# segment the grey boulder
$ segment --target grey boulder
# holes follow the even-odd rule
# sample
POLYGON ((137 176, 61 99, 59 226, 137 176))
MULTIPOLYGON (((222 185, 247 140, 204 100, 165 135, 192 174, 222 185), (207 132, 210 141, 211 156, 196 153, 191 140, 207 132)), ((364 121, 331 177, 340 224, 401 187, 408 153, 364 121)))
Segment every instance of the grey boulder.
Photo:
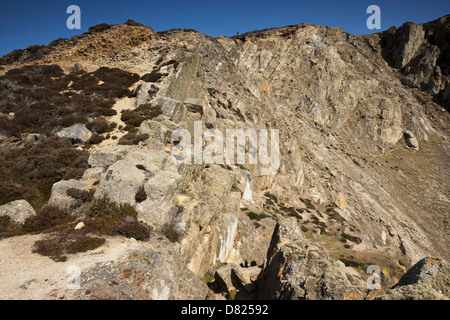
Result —
POLYGON ((56 133, 59 137, 63 138, 67 138, 71 140, 72 143, 84 143, 88 141, 92 136, 92 132, 83 124, 76 124, 72 126, 61 130, 56 133))
POLYGON ((36 213, 32 206, 25 200, 16 200, 18 201, 13 201, 4 205, 0 206, 0 216, 10 216, 11 220, 17 223, 24 223, 27 218, 36 214, 36 213))

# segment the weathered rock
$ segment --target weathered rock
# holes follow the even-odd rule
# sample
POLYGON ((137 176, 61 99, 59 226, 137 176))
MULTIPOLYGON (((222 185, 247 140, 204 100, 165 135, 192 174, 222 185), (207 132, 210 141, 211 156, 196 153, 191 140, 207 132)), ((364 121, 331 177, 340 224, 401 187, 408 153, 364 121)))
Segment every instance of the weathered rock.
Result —
POLYGON ((101 149, 91 154, 89 158, 88 163, 91 167, 95 168, 96 167, 100 167, 105 168, 110 166, 118 161, 122 159, 127 155, 129 151, 135 148, 131 146, 116 146, 108 148, 101 149))
POLYGON ((73 71, 76 73, 83 72, 85 71, 83 65, 80 63, 76 63, 74 66, 73 71))
POLYGON ((233 290, 235 290, 232 279, 232 270, 233 266, 230 264, 228 264, 224 266, 219 268, 215 273, 215 279, 218 284, 221 288, 227 292, 229 292, 233 290))
POLYGON ((227 292, 231 292, 234 290, 240 290, 244 289, 250 291, 251 280, 249 276, 245 271, 245 269, 236 264, 228 264, 223 266, 216 270, 215 279, 218 284, 223 290, 227 292))
POLYGON ((67 208, 73 208, 81 204, 78 199, 74 198, 67 193, 69 189, 83 190, 87 191, 89 187, 87 184, 79 180, 71 179, 73 180, 63 180, 56 183, 52 186, 51 196, 48 203, 51 205, 67 208))
POLYGON ((203 114, 204 113, 204 109, 203 104, 204 104, 203 100, 199 99, 189 98, 184 101, 184 104, 188 111, 190 112, 203 114))
POLYGON ((124 257, 117 261, 101 263, 82 272, 81 283, 83 289, 80 293, 80 299, 106 300, 205 300, 208 290, 207 285, 192 273, 186 266, 182 258, 178 253, 179 249, 177 244, 172 244, 165 242, 142 248, 129 253, 129 257, 124 257))
POLYGON ((412 132, 408 130, 405 130, 404 132, 404 136, 406 143, 406 145, 414 150, 418 151, 419 149, 419 144, 416 138, 412 132))
POLYGON ((75 227, 75 230, 80 230, 84 228, 85 226, 84 222, 82 222, 78 223, 75 227))
MULTIPOLYGON (((149 138, 138 146, 119 146, 92 153, 83 181, 99 188, 97 196, 111 196, 114 201, 130 203, 139 211, 140 218, 152 226, 158 237, 180 244, 181 255, 191 272, 200 277, 226 263, 246 266, 264 266, 260 276, 261 297, 281 298, 336 299, 357 296, 362 283, 356 271, 333 263, 322 247, 306 240, 295 227, 300 222, 307 238, 315 231, 319 240, 337 247, 330 254, 354 255, 357 261, 366 250, 376 260, 392 263, 389 269, 417 261, 424 256, 441 254, 449 258, 446 191, 448 187, 448 115, 441 100, 449 97, 448 16, 430 24, 418 25, 410 24, 382 33, 355 37, 340 29, 305 24, 252 32, 240 37, 210 37, 197 33, 174 29, 154 36, 147 27, 134 25, 101 26, 69 47, 74 61, 86 61, 86 66, 108 66, 148 75, 131 88, 137 106, 149 103, 163 112, 155 118, 143 122, 137 133, 149 134, 149 138), (193 135, 193 121, 202 121, 202 130, 215 128, 225 134, 228 129, 279 129, 280 160, 276 175, 262 175, 262 164, 205 164, 172 166, 165 158, 176 143, 169 140, 175 128, 187 129, 193 135), (398 142, 405 137, 404 127, 414 132, 416 141, 406 142, 413 146, 420 144, 419 152, 408 152, 398 142), (292 217, 291 224, 283 232, 283 221, 274 235, 275 220, 292 217)), ((117 296, 140 297, 136 287, 123 285, 121 290, 110 289, 117 296)), ((64 46, 57 45, 44 59, 59 61, 68 52, 64 46)), ((238 142, 240 150, 251 150, 250 146, 238 142)), ((101 90, 107 89, 109 82, 101 80, 101 90)), ((10 135, 1 139, 10 148, 10 135)), ((114 139, 106 139, 105 144, 114 145, 114 139)), ((114 109, 120 112, 123 105, 115 104, 114 109)), ((120 122, 120 114, 109 119, 120 122)), ((26 52, 17 63, 28 58, 26 52)))
POLYGON ((179 127, 176 124, 168 120, 165 120, 161 122, 156 121, 152 120, 148 120, 143 122, 139 128, 138 134, 148 134, 149 138, 145 141, 151 149, 164 150, 164 148, 171 140, 173 131, 179 127))
POLYGON ((382 300, 450 300, 450 266, 445 260, 438 258, 428 257, 421 260, 405 273, 398 283, 384 295, 376 298, 382 300))
POLYGON ((0 206, 0 216, 10 216, 11 220, 19 224, 24 222, 27 218, 36 214, 36 213, 32 206, 25 200, 16 200, 18 201, 13 201, 4 205, 0 206))
POLYGON ((422 26, 412 23, 406 23, 399 28, 392 30, 393 35, 389 38, 389 42, 386 46, 392 50, 391 54, 393 65, 396 68, 400 69, 407 65, 415 55, 418 50, 424 41, 424 37, 425 33, 422 26))
POLYGON ((84 143, 88 141, 92 136, 92 132, 83 124, 76 124, 72 126, 61 130, 56 133, 59 137, 63 138, 67 138, 71 140, 73 144, 74 143, 84 143))
POLYGON ((314 300, 329 299, 335 300, 344 299, 350 294, 362 292, 364 282, 360 279, 351 279, 355 284, 351 282, 348 275, 335 266, 323 247, 305 239, 297 225, 295 218, 289 218, 278 222, 273 235, 266 263, 256 282, 257 291, 260 299, 310 299, 314 300))
POLYGON ((41 140, 41 134, 29 134, 22 140, 23 144, 27 146, 33 145, 37 143, 41 140))
POLYGON ((138 92, 136 98, 136 107, 149 103, 150 97, 150 93, 149 93, 153 85, 152 83, 148 83, 146 82, 142 84, 141 87, 138 92))
MULTIPOLYGON (((117 203, 127 203, 135 207, 139 214, 139 219, 145 222, 156 230, 162 230, 162 227, 171 221, 172 217, 172 213, 170 205, 164 201, 169 195, 169 190, 176 182, 181 177, 177 170, 177 166, 172 162, 170 156, 164 152, 143 150, 136 148, 129 149, 123 159, 116 162, 110 166, 102 175, 95 194, 96 198, 107 197, 117 203), (141 202, 136 200, 136 194, 142 186, 147 194, 147 199, 141 202)), ((116 154, 112 153, 113 158, 117 159, 116 154)))
POLYGON ((404 85, 411 87, 416 88, 422 91, 427 91, 438 99, 446 99, 443 93, 448 85, 448 55, 449 45, 448 38, 449 26, 448 21, 449 17, 448 15, 434 21, 420 25, 412 23, 406 23, 399 28, 392 28, 381 34, 386 42, 383 51, 384 55, 387 59, 396 68, 401 69, 403 76, 401 80, 404 85))
POLYGON ((266 258, 270 243, 270 239, 276 224, 275 220, 269 217, 259 220, 251 220, 245 213, 239 216, 237 231, 239 242, 236 246, 237 255, 237 259, 236 263, 242 264, 247 267, 255 265, 258 266, 262 266, 266 258))

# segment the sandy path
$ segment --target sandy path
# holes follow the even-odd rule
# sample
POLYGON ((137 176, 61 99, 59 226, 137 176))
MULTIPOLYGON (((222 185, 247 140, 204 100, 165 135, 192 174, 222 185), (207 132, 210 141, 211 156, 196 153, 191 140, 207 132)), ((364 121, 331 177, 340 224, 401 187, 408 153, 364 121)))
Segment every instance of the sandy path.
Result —
POLYGON ((110 123, 116 123, 117 125, 115 129, 109 133, 110 137, 111 138, 103 140, 100 144, 91 146, 89 150, 93 152, 109 147, 118 145, 120 138, 124 136, 127 132, 118 129, 120 126, 125 127, 125 123, 121 119, 121 115, 123 110, 131 109, 130 110, 135 109, 136 98, 130 98, 126 97, 124 98, 118 99, 112 108, 118 113, 113 116, 105 118, 110 123), (117 139, 112 139, 113 135, 117 137, 117 139))
POLYGON ((32 249, 35 241, 41 239, 43 235, 27 235, 16 237, 0 240, 0 300, 7 300, 11 299, 18 300, 38 300, 61 299, 71 299, 75 291, 67 288, 67 284, 72 274, 67 271, 70 266, 76 266, 82 272, 98 263, 112 261, 116 261, 127 256, 131 252, 139 248, 140 244, 134 240, 123 238, 108 238, 106 243, 98 249, 84 253, 69 256, 67 262, 55 262, 49 258, 33 253, 32 249))

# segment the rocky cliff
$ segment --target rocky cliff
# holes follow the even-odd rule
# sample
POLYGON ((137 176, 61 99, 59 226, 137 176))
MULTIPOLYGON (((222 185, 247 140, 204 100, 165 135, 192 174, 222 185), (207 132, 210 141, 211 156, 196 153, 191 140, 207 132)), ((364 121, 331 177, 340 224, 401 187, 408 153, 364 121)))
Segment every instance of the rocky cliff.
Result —
MULTIPOLYGON (((69 39, 60 39, 46 46, 14 51, 0 59, 0 140, 6 178, 0 191, 2 222, 0 232, 5 251, 14 250, 9 242, 36 237, 46 239, 60 231, 66 220, 55 214, 46 228, 36 228, 37 221, 15 221, 18 208, 12 201, 26 199, 42 217, 57 209, 69 212, 69 236, 81 241, 71 230, 76 224, 87 238, 104 230, 97 223, 116 223, 117 233, 107 231, 106 243, 115 244, 126 223, 136 223, 150 233, 135 254, 114 266, 118 289, 113 298, 126 291, 131 298, 206 298, 208 282, 210 298, 346 299, 374 297, 366 288, 367 266, 378 265, 384 290, 396 284, 408 268, 429 255, 449 260, 449 130, 449 15, 438 20, 421 25, 411 23, 377 34, 356 37, 341 29, 305 24, 252 32, 237 36, 212 38, 192 30, 172 30, 155 33, 152 28, 133 23, 92 27, 88 33, 69 39), (267 174, 267 163, 228 163, 220 152, 213 153, 218 159, 214 164, 201 162, 189 164, 171 161, 180 141, 171 137, 182 128, 191 134, 245 130, 279 130, 279 161, 273 174, 267 174), (93 213, 104 198, 121 207, 130 206, 123 221, 93 213), (161 282, 156 283, 154 270, 138 279, 146 285, 136 288, 126 281, 147 268, 161 268, 161 282), (128 262, 134 269, 133 273, 122 264, 128 262), (48 161, 65 165, 48 167, 48 161)), ((83 282, 92 298, 108 294, 98 277, 83 282)), ((101 256, 97 250, 71 254, 69 242, 64 257, 75 264, 91 252, 101 256)), ((204 150, 220 141, 206 136, 200 143, 204 150)), ((238 145, 237 149, 250 152, 256 145, 238 145)), ((6 276, 12 272, 3 263, 0 270, 6 276)), ((395 298, 397 288, 385 296, 395 298)), ((94 267, 85 265, 85 274, 94 267)))

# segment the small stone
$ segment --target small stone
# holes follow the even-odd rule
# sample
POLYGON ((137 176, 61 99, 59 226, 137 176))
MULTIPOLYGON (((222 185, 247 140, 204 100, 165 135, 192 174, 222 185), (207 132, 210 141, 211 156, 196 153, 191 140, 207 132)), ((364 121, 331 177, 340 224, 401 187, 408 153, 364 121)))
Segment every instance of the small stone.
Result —
POLYGON ((20 288, 24 289, 28 289, 33 283, 37 281, 36 279, 30 279, 32 280, 28 280, 24 282, 20 285, 20 288))
POLYGON ((317 237, 321 234, 321 229, 319 228, 314 228, 313 232, 314 230, 314 236, 317 237))
POLYGON ((81 63, 77 63, 74 65, 74 69, 73 69, 75 73, 82 72, 84 72, 84 68, 81 63))
POLYGON ((84 228, 85 226, 84 222, 81 222, 77 224, 75 228, 75 230, 79 230, 84 228))
POLYGON ((342 209, 346 208, 348 205, 348 204, 345 197, 342 193, 339 193, 335 201, 336 206, 337 206, 342 209))

